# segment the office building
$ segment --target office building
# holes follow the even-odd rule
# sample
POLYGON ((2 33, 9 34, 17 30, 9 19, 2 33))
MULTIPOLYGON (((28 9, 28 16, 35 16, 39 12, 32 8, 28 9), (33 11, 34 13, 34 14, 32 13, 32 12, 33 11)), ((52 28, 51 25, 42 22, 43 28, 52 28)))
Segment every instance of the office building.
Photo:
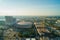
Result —
POLYGON ((5 16, 6 21, 5 19, 6 26, 7 25, 12 25, 16 23, 16 19, 11 16, 5 16))

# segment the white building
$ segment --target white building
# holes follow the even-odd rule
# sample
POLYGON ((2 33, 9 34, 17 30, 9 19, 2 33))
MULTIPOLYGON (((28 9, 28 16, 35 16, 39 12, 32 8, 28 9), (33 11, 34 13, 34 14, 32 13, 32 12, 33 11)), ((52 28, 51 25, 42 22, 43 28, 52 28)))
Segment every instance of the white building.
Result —
POLYGON ((34 25, 30 22, 18 22, 16 26, 19 28, 32 28, 32 25, 34 25))

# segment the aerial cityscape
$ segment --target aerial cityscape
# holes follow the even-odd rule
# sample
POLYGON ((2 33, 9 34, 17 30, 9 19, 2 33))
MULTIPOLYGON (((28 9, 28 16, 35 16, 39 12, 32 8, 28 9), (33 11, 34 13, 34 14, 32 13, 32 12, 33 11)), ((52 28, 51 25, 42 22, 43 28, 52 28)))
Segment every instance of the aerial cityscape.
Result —
POLYGON ((0 40, 60 40, 60 16, 0 16, 0 40))
POLYGON ((0 40, 60 40, 60 0, 0 0, 0 40))

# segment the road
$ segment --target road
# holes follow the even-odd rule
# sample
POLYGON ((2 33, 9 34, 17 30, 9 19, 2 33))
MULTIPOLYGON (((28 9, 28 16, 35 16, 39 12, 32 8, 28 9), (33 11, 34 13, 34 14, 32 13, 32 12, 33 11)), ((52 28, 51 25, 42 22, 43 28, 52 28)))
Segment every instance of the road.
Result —
POLYGON ((34 23, 37 30, 40 36, 43 35, 43 37, 40 37, 40 40, 60 40, 60 37, 50 38, 52 37, 49 38, 48 36, 52 35, 55 36, 52 34, 58 35, 56 34, 60 35, 60 31, 59 30, 55 30, 52 26, 51 28, 50 25, 48 23, 49 26, 46 26, 46 23, 41 22, 39 23, 36 22, 34 23), (49 35, 50 34, 47 33, 54 33, 49 35), (44 35, 49 34, 46 36, 44 35))

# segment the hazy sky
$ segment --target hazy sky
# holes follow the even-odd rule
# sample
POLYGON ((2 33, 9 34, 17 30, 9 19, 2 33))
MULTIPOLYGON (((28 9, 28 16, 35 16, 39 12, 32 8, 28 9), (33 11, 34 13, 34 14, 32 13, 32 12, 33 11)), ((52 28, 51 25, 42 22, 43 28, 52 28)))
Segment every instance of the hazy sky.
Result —
POLYGON ((0 15, 32 15, 30 16, 41 15, 39 16, 46 15, 44 16, 48 15, 46 16, 51 15, 60 15, 60 0, 0 0, 0 15))

